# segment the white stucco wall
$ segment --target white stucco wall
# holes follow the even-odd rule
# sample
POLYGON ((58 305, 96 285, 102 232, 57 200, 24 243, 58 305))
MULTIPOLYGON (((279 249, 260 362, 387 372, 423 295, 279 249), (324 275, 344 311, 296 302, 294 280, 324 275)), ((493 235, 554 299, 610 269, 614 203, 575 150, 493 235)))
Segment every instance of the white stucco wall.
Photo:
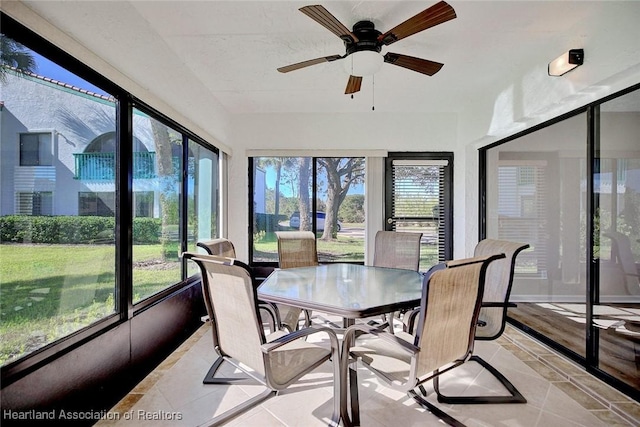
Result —
MULTIPOLYGON (((2 84, 2 126, 0 130, 0 144, 2 152, 0 215, 15 214, 16 192, 53 191, 53 215, 76 215, 78 211, 78 192, 115 192, 115 183, 98 181, 93 182, 74 179, 75 171, 74 153, 83 153, 94 139, 106 133, 115 131, 115 106, 112 102, 35 78, 7 74, 7 82, 2 84), (27 132, 46 132, 52 134, 52 145, 53 165, 45 175, 43 167, 19 167, 19 134, 27 132)), ((148 116, 135 115, 134 120, 134 135, 150 151, 155 151, 148 116)))
POLYGON ((115 130, 115 110, 113 104, 101 100, 91 99, 86 95, 81 95, 67 89, 54 87, 50 84, 31 78, 8 75, 6 84, 2 84, 2 95, 4 103, 3 116, 3 124, 0 142, 3 148, 2 193, 2 214, 15 214, 15 191, 53 191, 53 215, 77 215, 78 191, 90 191, 79 181, 74 179, 74 153, 81 153, 90 141, 102 134, 115 130), (19 169, 19 134, 25 132, 52 132, 53 165, 55 169, 55 175, 47 177, 48 184, 37 180, 28 188, 13 179, 22 173, 19 169), (9 163, 3 158, 6 153, 15 161, 9 163))

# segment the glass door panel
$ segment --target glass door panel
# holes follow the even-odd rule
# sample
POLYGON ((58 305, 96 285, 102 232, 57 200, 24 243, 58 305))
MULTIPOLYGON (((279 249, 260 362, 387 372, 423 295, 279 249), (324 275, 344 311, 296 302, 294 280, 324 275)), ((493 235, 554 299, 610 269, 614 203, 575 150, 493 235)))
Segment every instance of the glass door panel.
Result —
POLYGON ((446 155, 440 155, 438 159, 431 156, 414 156, 410 157, 399 154, 387 158, 386 218, 385 222, 386 230, 401 232, 423 232, 421 243, 421 256, 419 270, 425 271, 439 262, 452 258, 451 227, 452 218, 451 193, 452 158, 446 155))
POLYGON ((487 211, 486 226, 486 237, 529 243, 530 248, 518 255, 511 298, 519 306, 508 309, 511 317, 534 330, 543 334, 581 356, 585 357, 586 321, 586 188, 586 114, 581 114, 487 151, 486 194, 487 211))
POLYGON ((320 262, 364 262, 364 227, 365 223, 364 202, 365 189, 364 182, 365 158, 316 158, 316 224, 318 256, 320 262))
POLYGON ((593 323, 599 332, 598 351, 599 368, 636 389, 640 389, 640 372, 638 362, 638 345, 640 338, 640 138, 640 92, 636 91, 603 104, 600 113, 600 148, 596 163, 599 167, 594 178, 594 186, 598 202, 595 219, 595 241, 594 256, 599 268, 598 287, 593 323))

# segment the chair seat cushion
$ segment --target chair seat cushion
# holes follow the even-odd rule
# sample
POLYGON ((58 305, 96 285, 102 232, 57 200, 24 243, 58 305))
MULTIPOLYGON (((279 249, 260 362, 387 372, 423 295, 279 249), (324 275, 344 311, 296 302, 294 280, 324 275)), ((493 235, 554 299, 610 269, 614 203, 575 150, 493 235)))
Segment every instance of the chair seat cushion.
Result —
MULTIPOLYGON (((331 351, 329 347, 325 347, 312 343, 308 342, 303 339, 298 339, 275 349, 269 353, 268 362, 268 366, 272 373, 271 379, 277 384, 285 385, 296 379, 308 371, 310 367, 316 366, 329 359, 331 355, 331 351)), ((284 331, 278 331, 265 337, 268 343, 288 334, 284 331)))
MULTIPOLYGON (((357 338, 355 346, 350 349, 352 356, 359 358, 375 372, 379 375, 384 372, 383 378, 390 382, 398 382, 405 385, 409 380, 410 365, 411 359, 409 353, 401 350, 399 346, 375 337, 371 335, 363 335, 357 338)), ((398 331, 394 336, 413 344, 415 337, 407 333, 398 331)))

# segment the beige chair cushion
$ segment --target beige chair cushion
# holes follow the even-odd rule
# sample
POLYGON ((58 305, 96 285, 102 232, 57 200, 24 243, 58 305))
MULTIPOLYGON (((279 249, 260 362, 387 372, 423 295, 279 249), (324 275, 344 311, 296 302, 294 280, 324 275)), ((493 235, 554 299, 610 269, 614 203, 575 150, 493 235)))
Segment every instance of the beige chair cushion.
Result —
POLYGON ((375 244, 373 265, 379 267, 396 268, 417 271, 419 267, 420 255, 420 241, 423 233, 400 232, 390 231, 377 231, 375 239, 375 244))
MULTIPOLYGON (((271 370, 271 380, 278 384, 285 384, 293 379, 309 370, 309 366, 313 366, 318 363, 326 359, 330 354, 330 349, 299 339, 274 350, 269 354, 267 362, 271 370)), ((279 331, 267 336, 267 342, 271 342, 288 334, 285 332, 279 331)))

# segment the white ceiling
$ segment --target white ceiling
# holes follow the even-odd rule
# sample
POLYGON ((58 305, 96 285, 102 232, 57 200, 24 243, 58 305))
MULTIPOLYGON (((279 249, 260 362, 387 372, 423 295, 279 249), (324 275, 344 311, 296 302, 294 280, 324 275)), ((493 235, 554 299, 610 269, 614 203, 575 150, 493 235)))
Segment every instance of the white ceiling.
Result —
MULTIPOLYGON (((554 79, 546 75, 547 63, 569 48, 586 48, 585 69, 591 60, 589 46, 596 38, 621 36, 615 32, 635 27, 640 20, 640 2, 545 1, 450 1, 457 14, 457 18, 397 42, 383 50, 415 56, 444 63, 443 70, 431 77, 388 64, 373 78, 364 78, 361 92, 351 99, 344 92, 348 77, 339 61, 321 64, 284 74, 275 71, 278 67, 323 56, 344 53, 343 41, 297 10, 311 1, 23 1, 27 6, 112 65, 129 78, 178 110, 195 109, 205 111, 214 104, 230 113, 349 113, 370 111, 373 103, 377 112, 417 113, 461 112, 491 93, 497 94, 508 83, 534 72, 538 80, 554 79)), ((348 28, 361 19, 371 20, 382 33, 437 2, 433 1, 325 1, 321 3, 348 28)), ((603 64, 590 70, 593 74, 583 87, 620 71, 603 64)), ((636 47, 630 64, 640 64, 640 58, 636 47)), ((574 71, 577 81, 580 86, 580 74, 574 71)))

